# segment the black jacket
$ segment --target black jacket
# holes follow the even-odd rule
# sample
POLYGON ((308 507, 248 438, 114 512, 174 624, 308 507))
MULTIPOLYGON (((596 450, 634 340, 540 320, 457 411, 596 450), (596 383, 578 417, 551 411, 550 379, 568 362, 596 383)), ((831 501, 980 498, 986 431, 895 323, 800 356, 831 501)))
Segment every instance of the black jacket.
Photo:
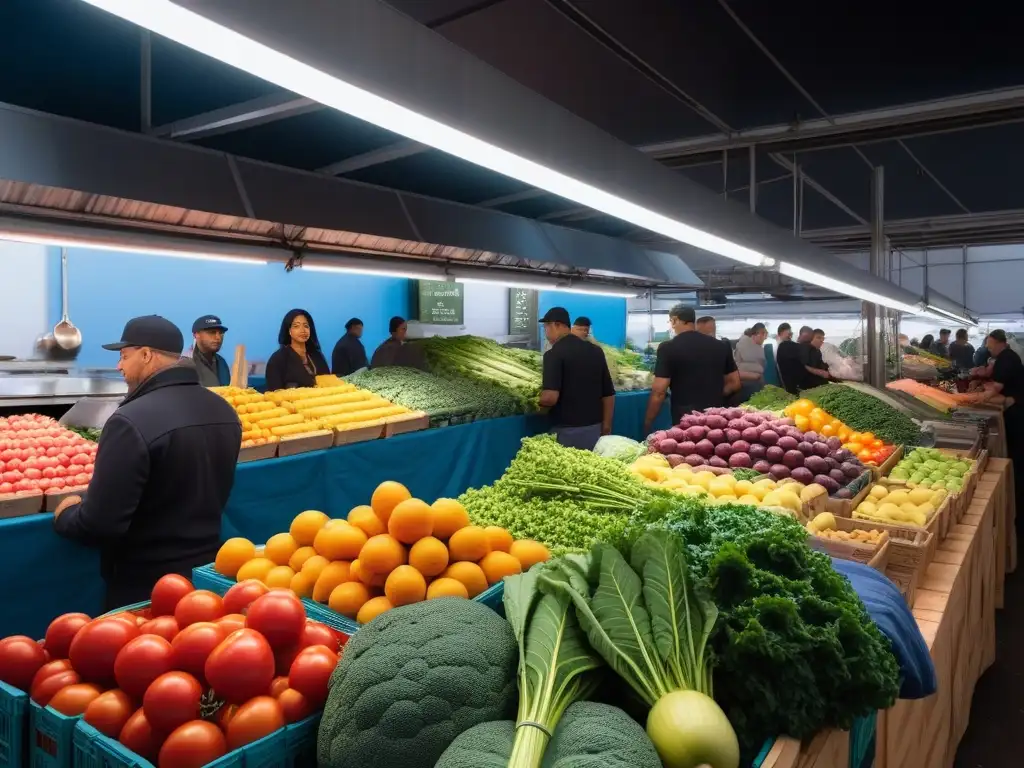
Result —
POLYGON ((358 337, 346 333, 336 344, 332 353, 332 373, 338 376, 346 376, 362 368, 368 367, 368 361, 364 345, 358 337))
POLYGON ((177 365, 151 377, 129 394, 103 427, 98 446, 93 478, 82 503, 67 508, 53 523, 58 534, 101 549, 101 570, 108 584, 138 583, 140 590, 149 589, 159 576, 170 572, 188 573, 192 567, 212 562, 219 546, 222 514, 233 485, 242 429, 236 413, 224 399, 200 386, 194 369, 177 365))
MULTIPOLYGON (((297 387, 316 387, 315 375, 311 375, 306 369, 301 358, 290 346, 282 346, 272 354, 267 363, 265 372, 266 380, 266 391, 273 391, 297 387)), ((307 347, 307 356, 314 366, 316 375, 325 375, 331 373, 326 360, 321 352, 307 347)))

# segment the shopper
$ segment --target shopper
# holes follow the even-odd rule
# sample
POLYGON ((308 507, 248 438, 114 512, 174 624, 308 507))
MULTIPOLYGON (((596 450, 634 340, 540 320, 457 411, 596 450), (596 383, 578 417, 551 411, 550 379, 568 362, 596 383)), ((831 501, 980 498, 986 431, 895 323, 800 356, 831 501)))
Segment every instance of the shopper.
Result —
POLYGON ((697 331, 713 338, 717 337, 717 330, 716 321, 713 316, 703 316, 696 319, 695 326, 697 331))
POLYGON ((177 573, 190 578, 192 568, 214 561, 220 542, 222 513, 232 489, 242 432, 236 412, 224 399, 200 386, 195 367, 179 365, 183 348, 183 334, 171 322, 157 315, 132 319, 126 324, 120 341, 103 347, 120 353, 119 369, 129 386, 129 393, 104 425, 99 442, 93 477, 86 494, 68 497, 55 509, 54 530, 60 535, 100 549, 101 574, 106 583, 106 611, 146 600, 155 582, 164 574, 177 573))
POLYGON ((358 370, 369 367, 365 348, 361 340, 365 324, 358 318, 351 318, 345 325, 346 332, 335 345, 332 354, 332 373, 338 376, 346 376, 358 370))
POLYGON ((588 342, 571 332, 569 314, 563 307, 551 307, 540 321, 544 326, 545 337, 551 346, 543 355, 542 389, 539 400, 541 406, 549 409, 554 433, 560 445, 585 450, 592 450, 600 437, 611 433, 614 409, 615 391, 603 351, 596 345, 588 342))
MULTIPOLYGON (((986 345, 994 361, 991 367, 991 380, 985 383, 985 391, 991 395, 1000 394, 1006 398, 1004 416, 1008 454, 1013 466, 1017 509, 1024 509, 1024 438, 1024 366, 1019 355, 1009 347, 1007 336, 1003 330, 997 329, 990 332, 986 340, 986 345)), ((1024 516, 1018 514, 1016 518, 1018 535, 1024 534, 1024 516)))
MULTIPOLYGON (((990 336, 986 335, 981 346, 976 351, 974 357, 974 363, 975 369, 987 369, 992 361, 992 357, 987 345, 990 336)), ((977 371, 972 371, 973 374, 978 375, 977 371)))
POLYGON ((926 335, 922 337, 920 344, 918 348, 927 352, 931 352, 934 340, 934 336, 930 334, 926 334, 926 335))
POLYGON ((764 323, 758 322, 744 333, 737 342, 733 353, 741 381, 740 401, 744 402, 752 395, 764 387, 765 351, 763 346, 768 334, 767 329, 764 323))
POLYGON ((696 329, 695 313, 692 307, 678 304, 669 311, 669 323, 675 337, 669 341, 661 343, 658 348, 654 379, 645 419, 644 431, 648 432, 661 409, 667 392, 671 391, 671 406, 672 422, 677 423, 687 412, 712 407, 722 407, 728 397, 740 389, 740 378, 730 349, 720 341, 696 329))
POLYGON ((831 378, 828 365, 824 361, 821 350, 826 335, 822 329, 813 329, 810 338, 805 342, 801 342, 802 359, 805 370, 802 389, 809 389, 827 383, 831 378))
POLYGON ((389 330, 390 336, 375 350, 370 364, 371 368, 391 367, 398 366, 418 368, 422 370, 428 369, 419 346, 406 343, 408 327, 407 321, 403 317, 395 316, 389 321, 389 330))
POLYGON ((955 341, 949 345, 948 352, 951 360, 955 369, 959 371, 968 371, 974 366, 975 348, 968 341, 968 333, 966 329, 958 329, 955 336, 955 341))
POLYGON ((803 359, 803 351, 800 345, 800 341, 809 341, 813 330, 807 326, 801 327, 798 340, 794 341, 792 337, 792 329, 790 323, 782 323, 778 328, 777 335, 778 345, 776 353, 777 365, 780 379, 784 389, 795 396, 803 386, 806 371, 803 359))
POLYGON ((939 340, 933 341, 929 351, 938 356, 949 359, 949 343, 951 332, 949 329, 941 329, 939 333, 939 340))
POLYGON ((292 309, 285 316, 281 324, 278 337, 279 349, 271 355, 266 367, 266 387, 269 392, 284 389, 316 386, 316 376, 330 374, 330 369, 321 350, 314 322, 310 314, 302 309, 292 309))
POLYGON ((216 315, 206 315, 199 318, 193 323, 192 329, 194 344, 183 356, 191 359, 196 369, 201 386, 207 387, 226 386, 230 384, 231 372, 229 365, 219 353, 222 347, 227 329, 216 315))
POLYGON ((583 340, 590 340, 592 324, 590 319, 585 316, 580 316, 573 322, 571 330, 572 334, 583 340))

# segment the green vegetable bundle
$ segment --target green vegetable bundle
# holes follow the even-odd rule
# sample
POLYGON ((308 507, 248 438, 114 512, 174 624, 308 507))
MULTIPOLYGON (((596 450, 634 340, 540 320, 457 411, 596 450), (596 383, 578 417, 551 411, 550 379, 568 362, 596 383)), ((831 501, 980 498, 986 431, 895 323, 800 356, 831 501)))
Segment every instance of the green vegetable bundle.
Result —
POLYGON ((865 392, 840 384, 827 384, 801 392, 802 396, 812 401, 823 410, 858 432, 870 431, 878 438, 892 445, 916 445, 920 437, 920 430, 917 424, 908 416, 879 399, 865 392))
POLYGON ((627 391, 646 388, 651 386, 652 375, 645 364, 642 355, 630 350, 621 350, 611 346, 599 343, 598 345, 604 352, 609 371, 617 391, 627 391))
POLYGON ((464 378, 445 378, 413 368, 401 367, 385 367, 363 370, 344 378, 351 383, 379 395, 395 403, 411 409, 424 411, 433 418, 440 419, 470 414, 478 418, 491 418, 512 415, 522 412, 521 402, 507 391, 497 386, 464 378))
POLYGON ((798 399, 782 388, 771 385, 767 385, 753 395, 743 404, 757 410, 772 411, 781 411, 788 405, 798 399))

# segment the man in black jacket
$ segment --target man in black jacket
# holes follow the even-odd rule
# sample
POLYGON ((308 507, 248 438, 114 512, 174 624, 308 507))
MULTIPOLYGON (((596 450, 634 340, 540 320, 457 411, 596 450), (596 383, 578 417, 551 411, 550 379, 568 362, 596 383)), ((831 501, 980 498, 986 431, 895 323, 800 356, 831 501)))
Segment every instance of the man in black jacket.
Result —
POLYGON ((164 574, 177 573, 190 577, 192 568, 213 561, 220 543, 221 515, 232 489, 242 430, 235 412, 224 399, 200 386, 195 368, 178 364, 183 347, 181 330, 160 316, 145 316, 128 321, 120 341, 103 348, 120 352, 119 368, 129 386, 129 393, 102 429, 93 477, 85 497, 67 497, 55 510, 54 527, 58 534, 101 549, 101 573, 106 583, 106 606, 108 610, 148 599, 153 584, 164 574))
POLYGON ((345 376, 368 366, 366 351, 361 339, 363 331, 363 322, 358 318, 351 318, 345 325, 346 332, 335 345, 332 354, 332 373, 337 376, 345 376))

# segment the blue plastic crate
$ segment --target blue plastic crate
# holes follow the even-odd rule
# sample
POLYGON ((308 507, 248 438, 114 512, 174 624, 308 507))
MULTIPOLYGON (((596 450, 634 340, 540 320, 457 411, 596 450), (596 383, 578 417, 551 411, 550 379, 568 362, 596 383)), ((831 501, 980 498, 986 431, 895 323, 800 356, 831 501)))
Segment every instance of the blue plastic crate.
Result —
POLYGON ((767 740, 765 743, 752 764, 752 768, 760 768, 770 752, 774 744, 774 740, 767 740))
POLYGON ((80 716, 70 717, 62 714, 49 707, 42 707, 30 700, 29 705, 30 716, 29 735, 29 768, 73 768, 73 735, 76 723, 80 720, 80 716))
POLYGON ((876 748, 877 711, 855 721, 850 733, 850 755, 849 762, 850 768, 871 768, 874 763, 876 748))
MULTIPOLYGON (((308 618, 325 624, 350 636, 359 629, 359 624, 349 618, 340 615, 321 604, 307 598, 302 598, 308 618)), ((223 596, 236 582, 216 572, 212 564, 192 569, 192 584, 198 589, 205 589, 223 596)), ((473 599, 504 616, 503 599, 503 582, 494 585, 473 599)))
POLYGON ((19 768, 23 765, 27 728, 28 695, 23 691, 0 682, 0 768, 19 768))
POLYGON ((285 735, 289 764, 289 768, 300 768, 307 766, 316 765, 317 738, 321 717, 321 712, 298 722, 287 726, 285 735))

